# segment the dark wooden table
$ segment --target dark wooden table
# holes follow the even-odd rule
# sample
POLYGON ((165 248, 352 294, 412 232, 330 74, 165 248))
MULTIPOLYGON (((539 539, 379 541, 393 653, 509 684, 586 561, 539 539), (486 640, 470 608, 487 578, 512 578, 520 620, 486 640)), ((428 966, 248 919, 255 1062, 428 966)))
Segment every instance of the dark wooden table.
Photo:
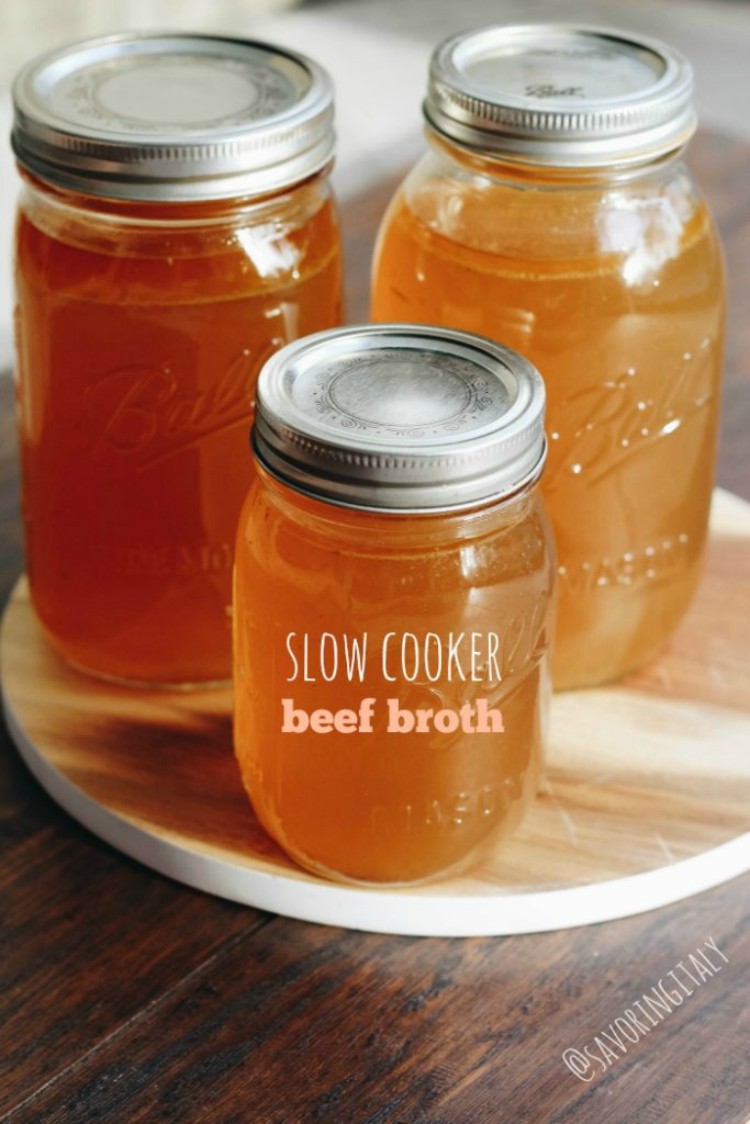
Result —
MULTIPOLYGON (((62 813, 34 783, 3 733, 0 764, 0 1124, 157 1124, 302 1124, 746 1124, 750 1116, 750 875, 660 912, 572 931, 499 939, 411 939, 366 935, 291 921, 203 896, 146 870, 106 847, 62 813), (728 959, 715 974, 636 1043, 626 1041, 606 1073, 596 1064, 582 1081, 566 1069, 561 1054, 568 1048, 582 1049, 708 939, 713 939, 728 959)), ((692 164, 714 207, 725 240, 731 289, 726 395, 718 483, 750 498, 750 146, 705 133, 692 148, 692 164)), ((9 383, 2 378, 0 489, 0 595, 5 598, 22 565, 9 383)), ((394 184, 380 184, 345 207, 351 319, 366 318, 368 269, 373 234, 394 184)))

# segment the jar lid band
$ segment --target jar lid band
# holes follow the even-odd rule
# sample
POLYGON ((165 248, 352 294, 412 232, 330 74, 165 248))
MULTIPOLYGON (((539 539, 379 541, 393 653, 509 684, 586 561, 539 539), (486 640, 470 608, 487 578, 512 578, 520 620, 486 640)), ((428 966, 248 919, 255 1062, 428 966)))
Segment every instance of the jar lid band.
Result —
POLYGON ((335 329, 295 341, 277 352, 264 366, 258 381, 253 448, 260 462, 276 477, 300 491, 333 503, 371 510, 422 512, 468 508, 518 492, 540 474, 545 457, 544 420, 545 387, 536 369, 520 355, 485 338, 453 330, 412 325, 390 324, 335 329))
POLYGON ((456 35, 438 46, 432 56, 424 111, 427 122, 438 132, 462 145, 499 154, 516 161, 564 167, 589 167, 650 160, 684 145, 695 130, 692 67, 680 53, 656 40, 613 30, 553 24, 490 26, 456 35))
POLYGON ((34 60, 21 70, 12 88, 15 114, 12 143, 20 165, 50 183, 86 194, 122 199, 152 201, 189 201, 260 195, 283 189, 317 172, 331 160, 334 146, 332 81, 324 70, 306 57, 265 43, 219 36, 182 34, 122 34, 82 41, 34 60))

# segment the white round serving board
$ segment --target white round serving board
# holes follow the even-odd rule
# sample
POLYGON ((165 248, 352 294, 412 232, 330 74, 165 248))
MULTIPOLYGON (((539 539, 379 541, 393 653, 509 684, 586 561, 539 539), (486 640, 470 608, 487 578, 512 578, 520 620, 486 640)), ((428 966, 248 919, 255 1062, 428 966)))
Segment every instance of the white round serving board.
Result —
POLYGON ((46 644, 29 603, 26 581, 20 581, 4 614, 1 644, 4 708, 10 732, 26 764, 52 798, 92 832, 143 864, 199 890, 293 918, 383 933, 443 936, 495 935, 553 930, 628 916, 683 899, 750 870, 750 632, 750 505, 718 490, 713 501, 711 545, 704 578, 687 618, 659 660, 614 687, 556 695, 553 701, 550 748, 543 788, 518 833, 469 874, 423 887, 385 890, 353 888, 330 883, 298 869, 259 828, 242 789, 231 750, 231 698, 228 689, 192 693, 136 691, 90 680, 66 666, 46 644))

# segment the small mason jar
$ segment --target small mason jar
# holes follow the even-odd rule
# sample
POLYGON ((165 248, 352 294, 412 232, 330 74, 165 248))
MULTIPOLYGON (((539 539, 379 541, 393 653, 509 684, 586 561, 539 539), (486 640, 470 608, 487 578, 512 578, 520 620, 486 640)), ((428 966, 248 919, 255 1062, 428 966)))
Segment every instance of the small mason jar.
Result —
POLYGON ((260 822, 300 865, 331 878, 364 883, 413 882, 460 869, 515 826, 536 788, 547 720, 548 662, 554 569, 551 538, 537 487, 545 456, 543 382, 534 368, 514 352, 461 332, 393 325, 340 329, 290 344, 267 362, 260 376, 253 446, 257 471, 239 522, 235 571, 235 747, 244 783, 260 822))
POLYGON ((553 668, 556 687, 585 686, 619 677, 653 655, 684 614, 700 573, 713 482, 724 329, 724 281, 720 246, 707 208, 683 164, 684 149, 695 128, 691 69, 685 59, 664 44, 621 33, 543 25, 484 28, 449 39, 433 54, 425 109, 428 150, 399 190, 381 226, 374 267, 373 318, 454 326, 487 335, 521 351, 543 372, 546 381, 549 458, 542 488, 555 532, 559 566, 559 613, 553 668))
POLYGON ((117 35, 80 43, 31 62, 14 83, 15 121, 13 143, 23 180, 16 239, 18 413, 28 574, 35 608, 49 638, 68 661, 96 675, 148 684, 186 684, 228 679, 231 673, 231 574, 236 523, 250 477, 245 448, 258 370, 268 355, 293 338, 340 323, 341 247, 328 176, 333 154, 332 87, 326 72, 306 58, 269 45, 227 37, 171 35, 117 35))

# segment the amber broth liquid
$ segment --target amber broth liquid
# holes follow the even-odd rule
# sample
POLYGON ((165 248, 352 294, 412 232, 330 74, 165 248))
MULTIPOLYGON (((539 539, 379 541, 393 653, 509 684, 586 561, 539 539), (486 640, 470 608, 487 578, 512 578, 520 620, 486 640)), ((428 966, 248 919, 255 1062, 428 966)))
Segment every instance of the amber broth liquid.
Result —
MULTIPOLYGON (((684 613, 699 575, 713 476, 721 362, 723 278, 720 252, 702 204, 685 220, 676 202, 672 243, 630 207, 620 221, 615 207, 604 228, 597 216, 601 193, 539 192, 498 188, 472 194, 438 186, 409 202, 402 188, 384 222, 376 255, 373 291, 373 319, 448 325, 489 336, 523 353, 538 367, 547 384, 549 456, 542 487, 554 528, 559 564, 559 612, 553 669, 556 687, 597 683, 618 675, 650 656, 684 613)), ((674 206, 668 197, 649 206, 674 206)))
MULTIPOLYGON (((533 499, 518 502, 498 532, 498 517, 485 517, 486 530, 475 527, 464 541, 446 517, 382 516, 330 507, 295 495, 272 482, 253 487, 240 520, 235 578, 235 748, 244 783, 261 822, 290 855, 307 868, 340 879, 367 882, 411 882, 460 868, 516 825, 538 782, 548 691, 545 651, 549 642, 551 569, 548 525, 533 499), (462 682, 454 676, 433 681, 421 672, 413 682, 385 680, 382 671, 382 648, 387 632, 441 635, 471 631, 499 633, 502 682, 462 682), (386 731, 387 698, 398 698, 403 709, 454 709, 483 696, 502 711, 505 733, 397 733, 386 731), (324 682, 312 656, 308 671, 318 681, 288 680, 293 668, 284 640, 293 631, 299 662, 303 636, 309 637, 311 653, 317 653, 323 633, 368 638, 364 679, 340 671, 332 682, 324 682), (375 698, 373 733, 281 733, 283 696, 310 713, 320 708, 357 710, 363 697, 375 698)), ((399 662, 394 655, 389 673, 398 674, 399 662)))
POLYGON ((237 518, 251 478, 248 442, 257 374, 264 360, 285 341, 340 322, 340 261, 335 216, 329 199, 301 221, 298 199, 261 223, 236 230, 241 221, 229 215, 226 223, 209 221, 221 213, 220 205, 170 209, 170 217, 184 217, 186 225, 169 233, 137 224, 165 211, 145 206, 122 207, 131 225, 92 224, 75 210, 38 207, 20 214, 17 235, 17 290, 18 390, 27 560, 34 602, 44 626, 65 657, 81 667, 118 678, 156 683, 227 679, 231 662, 231 571, 237 518))

